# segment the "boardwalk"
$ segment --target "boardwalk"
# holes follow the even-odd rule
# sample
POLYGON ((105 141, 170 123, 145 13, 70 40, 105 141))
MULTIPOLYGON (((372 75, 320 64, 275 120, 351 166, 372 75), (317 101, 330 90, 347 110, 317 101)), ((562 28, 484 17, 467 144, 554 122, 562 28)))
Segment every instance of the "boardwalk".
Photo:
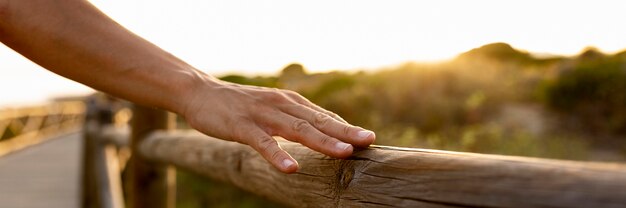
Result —
POLYGON ((0 157, 0 207, 24 208, 37 207, 59 207, 68 208, 79 207, 80 194, 79 190, 80 172, 80 153, 81 134, 77 133, 65 135, 2 157, 0 157))

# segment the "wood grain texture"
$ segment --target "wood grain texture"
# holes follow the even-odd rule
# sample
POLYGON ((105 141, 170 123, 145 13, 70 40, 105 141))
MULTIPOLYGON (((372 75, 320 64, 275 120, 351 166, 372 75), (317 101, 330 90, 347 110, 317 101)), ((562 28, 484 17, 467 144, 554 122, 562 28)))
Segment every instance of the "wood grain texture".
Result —
POLYGON ((174 165, 216 179, 232 183, 247 190, 294 207, 582 207, 626 207, 626 166, 622 164, 578 162, 454 152, 377 146, 355 152, 353 156, 345 160, 332 159, 293 142, 280 142, 281 146, 298 160, 301 168, 297 173, 288 175, 278 172, 250 147, 205 136, 193 131, 179 132, 156 132, 139 144, 139 153, 146 158, 174 165))
POLYGON ((130 173, 130 196, 129 200, 130 207, 137 208, 171 208, 175 207, 175 196, 176 191, 175 184, 175 169, 166 164, 155 163, 144 158, 140 154, 135 154, 139 146, 149 133, 158 130, 172 129, 175 125, 173 115, 164 111, 137 105, 133 105, 133 117, 131 121, 132 128, 131 135, 131 151, 133 152, 129 163, 130 173))

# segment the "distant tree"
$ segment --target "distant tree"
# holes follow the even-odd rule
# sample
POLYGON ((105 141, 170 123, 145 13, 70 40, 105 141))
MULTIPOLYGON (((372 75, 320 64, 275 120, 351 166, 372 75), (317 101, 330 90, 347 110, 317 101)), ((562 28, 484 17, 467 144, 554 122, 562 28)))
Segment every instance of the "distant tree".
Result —
POLYGON ((281 71, 280 77, 299 77, 303 76, 307 74, 305 68, 300 64, 296 63, 292 63, 286 67, 281 71))
POLYGON ((594 49, 588 49, 579 56, 572 67, 564 70, 557 78, 548 82, 545 87, 544 91, 547 104, 554 110, 573 116, 586 127, 597 132, 626 133, 626 60, 618 54, 613 56, 606 56, 594 49))

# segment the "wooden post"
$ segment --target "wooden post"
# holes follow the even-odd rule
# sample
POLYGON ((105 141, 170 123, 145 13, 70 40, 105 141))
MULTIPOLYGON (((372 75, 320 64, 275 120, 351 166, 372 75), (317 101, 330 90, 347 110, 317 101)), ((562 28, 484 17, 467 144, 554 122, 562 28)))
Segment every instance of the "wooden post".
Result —
POLYGON ((164 111, 137 105, 133 105, 133 115, 131 123, 132 128, 131 133, 131 147, 132 155, 130 160, 129 203, 132 208, 171 208, 175 207, 175 169, 165 164, 158 163, 145 160, 137 150, 142 141, 152 132, 156 130, 170 129, 174 128, 175 123, 172 114, 164 111))
POLYGON ((86 102, 87 109, 83 129, 83 145, 82 168, 82 194, 81 207, 85 208, 90 207, 100 207, 101 202, 99 200, 99 190, 96 183, 95 151, 97 143, 96 139, 96 135, 100 127, 100 123, 98 119, 99 115, 99 111, 95 97, 91 96, 86 102))
MULTIPOLYGON (((87 108, 83 130, 84 142, 83 140, 82 195, 82 207, 97 208, 124 208, 124 198, 122 193, 120 172, 115 146, 109 142, 107 133, 114 123, 114 108, 113 103, 100 99, 96 96, 90 96, 86 101, 87 108)), ((68 116, 68 119, 57 119, 60 123, 73 121, 73 116, 68 116)))

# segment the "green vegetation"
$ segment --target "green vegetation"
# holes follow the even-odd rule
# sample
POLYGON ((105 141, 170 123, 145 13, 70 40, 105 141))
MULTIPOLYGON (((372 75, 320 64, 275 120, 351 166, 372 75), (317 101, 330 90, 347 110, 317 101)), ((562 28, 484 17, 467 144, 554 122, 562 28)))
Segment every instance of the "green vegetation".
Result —
POLYGON ((215 181, 187 172, 181 170, 177 170, 177 181, 178 185, 177 194, 177 208, 198 208, 202 207, 223 208, 242 208, 271 207, 282 207, 278 204, 267 200, 253 194, 248 193, 234 186, 215 181))
POLYGON ((590 49, 575 60, 575 64, 556 79, 551 80, 546 83, 544 90, 547 105, 556 111, 573 115, 579 125, 587 126, 587 130, 600 133, 626 134, 626 55, 606 56, 592 49, 590 49))
MULTIPOLYGON (((467 52, 448 62, 436 64, 407 63, 377 71, 352 73, 336 72, 317 74, 308 74, 303 66, 296 64, 288 65, 278 77, 259 77, 249 78, 235 75, 223 77, 224 80, 239 83, 283 88, 297 91, 319 105, 337 113, 352 124, 375 130, 377 134, 377 144, 408 147, 428 148, 485 153, 579 160, 625 161, 626 155, 626 70, 626 52, 611 55, 603 54, 593 49, 588 49, 576 57, 560 57, 538 58, 529 53, 519 51, 504 43, 494 43, 467 52)), ((264 203, 254 203, 254 207, 264 207, 264 203)))

